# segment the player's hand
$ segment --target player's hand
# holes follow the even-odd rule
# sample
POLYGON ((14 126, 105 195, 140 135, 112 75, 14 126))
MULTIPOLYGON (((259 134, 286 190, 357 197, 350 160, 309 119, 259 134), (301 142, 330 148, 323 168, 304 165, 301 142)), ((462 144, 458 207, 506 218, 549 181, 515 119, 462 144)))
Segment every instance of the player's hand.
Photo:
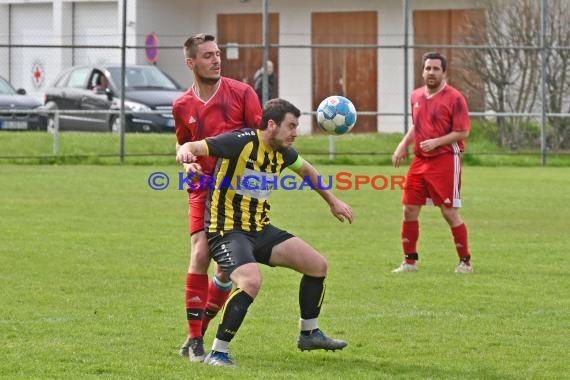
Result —
POLYGON ((421 151, 428 152, 432 151, 435 149, 439 146, 437 139, 430 139, 420 142, 420 148, 423 150, 421 151))
POLYGON ((191 152, 180 149, 176 156, 176 159, 178 163, 182 164, 187 163, 189 164, 195 162, 197 158, 191 152))
POLYGON ((337 199, 335 199, 330 207, 332 213, 339 221, 344 222, 345 217, 351 225, 353 220, 353 215, 351 207, 347 204, 337 199))
POLYGON ((406 147, 401 145, 399 145, 395 151, 392 157, 392 162, 394 166, 394 167, 398 168, 400 165, 402 161, 406 160, 406 147))
POLYGON ((190 177, 190 182, 195 183, 199 182, 199 177, 203 175, 204 175, 201 165, 197 163, 189 163, 191 164, 184 163, 183 165, 185 173, 187 177, 190 177))

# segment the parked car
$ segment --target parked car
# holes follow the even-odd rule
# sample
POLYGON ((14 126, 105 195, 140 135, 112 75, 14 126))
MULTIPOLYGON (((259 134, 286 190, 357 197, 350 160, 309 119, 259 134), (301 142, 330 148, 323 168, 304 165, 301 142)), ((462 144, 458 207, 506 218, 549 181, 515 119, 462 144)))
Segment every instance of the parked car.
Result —
MULTIPOLYGON (((183 94, 183 89, 171 78, 155 66, 129 65, 126 68, 125 107, 127 111, 137 111, 137 114, 126 114, 126 131, 149 132, 174 132, 174 120, 172 116, 172 104, 174 100, 183 94), (165 113, 143 113, 150 110, 162 111, 165 113)), ((73 67, 61 73, 54 83, 45 93, 45 108, 49 110, 120 110, 120 101, 121 65, 101 65, 99 66, 85 66, 73 67)), ((96 131, 109 131, 116 132, 120 131, 120 120, 119 115, 102 113, 80 114, 66 114, 62 112, 59 117, 59 130, 96 131)), ((54 130, 54 114, 48 114, 48 130, 54 130)))
POLYGON ((46 129, 46 118, 40 114, 36 113, 14 113, 15 110, 29 110, 38 109, 42 106, 41 102, 31 96, 27 95, 25 89, 21 88, 17 90, 6 80, 0 76, 0 129, 13 130, 31 130, 46 129))

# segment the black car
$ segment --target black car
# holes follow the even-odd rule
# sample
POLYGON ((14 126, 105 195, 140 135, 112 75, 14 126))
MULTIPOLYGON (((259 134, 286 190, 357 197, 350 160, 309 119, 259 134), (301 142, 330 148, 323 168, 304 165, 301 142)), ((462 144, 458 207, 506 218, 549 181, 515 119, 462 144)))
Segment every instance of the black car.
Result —
POLYGON ((41 114, 35 113, 15 113, 16 110, 31 110, 38 109, 42 106, 41 102, 30 96, 26 95, 26 91, 22 88, 17 90, 7 81, 0 76, 0 130, 33 130, 46 129, 46 119, 41 114))
MULTIPOLYGON (((172 116, 172 104, 174 100, 183 94, 183 89, 171 78, 155 66, 133 65, 126 66, 125 109, 136 113, 126 113, 126 131, 149 132, 174 132, 174 120, 172 116), (164 113, 144 113, 151 110, 164 113)), ((119 110, 120 103, 121 65, 102 65, 73 67, 61 73, 54 83, 53 87, 47 90, 45 94, 45 108, 49 110, 83 110, 87 111, 102 110, 119 110)), ((118 132, 120 128, 120 119, 118 115, 104 113, 66 114, 61 111, 59 121, 59 130, 94 131, 109 131, 118 132)), ((49 113, 48 118, 48 130, 53 130, 54 124, 54 113, 49 113)))

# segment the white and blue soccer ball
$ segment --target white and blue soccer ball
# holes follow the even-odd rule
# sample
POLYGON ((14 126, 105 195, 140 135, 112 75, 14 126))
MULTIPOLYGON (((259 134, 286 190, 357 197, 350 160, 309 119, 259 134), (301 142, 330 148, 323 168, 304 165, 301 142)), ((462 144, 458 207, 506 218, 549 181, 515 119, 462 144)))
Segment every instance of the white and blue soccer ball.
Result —
POLYGON ((328 97, 321 102, 317 110, 317 119, 319 127, 321 130, 328 134, 335 135, 342 135, 348 133, 355 125, 357 117, 357 112, 352 102, 348 99, 342 96, 335 95, 328 97))

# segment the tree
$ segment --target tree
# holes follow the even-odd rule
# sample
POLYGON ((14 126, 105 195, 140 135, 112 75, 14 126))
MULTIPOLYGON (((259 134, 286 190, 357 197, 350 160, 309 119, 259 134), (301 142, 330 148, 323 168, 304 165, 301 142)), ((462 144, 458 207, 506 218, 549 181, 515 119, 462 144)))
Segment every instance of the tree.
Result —
MULTIPOLYGON (((486 9, 486 20, 484 29, 477 20, 466 20, 465 27, 466 43, 494 46, 499 48, 473 49, 463 52, 462 66, 465 71, 473 74, 481 80, 485 86, 487 108, 496 112, 526 113, 540 112, 542 106, 540 97, 541 75, 541 22, 540 1, 532 0, 481 0, 478 5, 486 9)), ((554 113, 570 112, 570 22, 570 13, 567 0, 545 0, 547 4, 547 20, 546 47, 567 47, 563 49, 548 49, 546 56, 546 94, 548 111, 554 113)), ((516 149, 524 142, 524 126, 531 118, 515 116, 509 117, 497 116, 500 146, 510 146, 516 149)), ((552 148, 566 147, 570 142, 570 119, 549 117, 549 121, 555 132, 550 140, 552 148)), ((481 83, 472 83, 473 87, 481 83)))
MULTIPOLYGON (((548 18, 546 38, 546 46, 553 48, 547 51, 546 79, 547 99, 547 105, 550 113, 570 113, 570 11, 568 11, 568 1, 560 0, 552 0, 548 2, 548 18)), ((549 139, 549 146, 553 149, 566 149, 570 148, 570 117, 549 117, 548 122, 553 128, 553 132, 549 139)))

